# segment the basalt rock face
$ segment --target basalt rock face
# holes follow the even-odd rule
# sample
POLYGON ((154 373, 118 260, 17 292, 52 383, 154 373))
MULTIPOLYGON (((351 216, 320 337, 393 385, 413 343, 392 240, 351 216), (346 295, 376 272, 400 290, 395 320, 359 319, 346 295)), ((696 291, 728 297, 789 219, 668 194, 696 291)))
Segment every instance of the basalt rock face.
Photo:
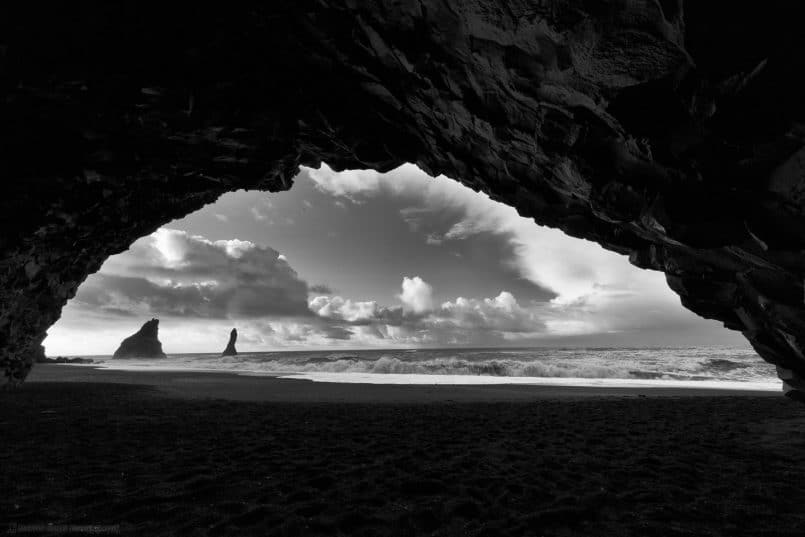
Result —
POLYGON ((153 319, 144 324, 139 331, 123 340, 120 346, 114 353, 113 358, 165 358, 166 356, 162 350, 162 345, 158 338, 158 330, 159 320, 153 319))
POLYGON ((222 356, 234 356, 238 354, 238 353, 235 347, 235 344, 237 340, 237 331, 234 327, 230 333, 229 341, 225 349, 222 354, 222 356))
POLYGON ((628 256, 636 266, 663 271, 686 308, 744 334, 763 358, 777 365, 789 386, 805 388, 805 308, 803 304, 805 260, 805 121, 803 6, 784 0, 765 2, 763 8, 726 1, 636 0, 378 0, 372 2, 280 0, 229 5, 88 2, 44 9, 16 1, 0 7, 0 174, 0 219, 0 360, 8 375, 23 379, 35 348, 83 279, 137 238, 235 189, 286 190, 299 165, 388 170, 408 160, 433 174, 443 173, 516 208, 523 215, 628 256))

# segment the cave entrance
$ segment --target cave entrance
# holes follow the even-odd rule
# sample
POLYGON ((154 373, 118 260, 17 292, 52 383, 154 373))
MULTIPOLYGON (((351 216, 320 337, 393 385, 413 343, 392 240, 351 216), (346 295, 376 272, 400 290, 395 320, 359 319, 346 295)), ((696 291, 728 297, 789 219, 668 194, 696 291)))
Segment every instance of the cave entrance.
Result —
MULTIPOLYGON (((135 242, 128 251, 112 257, 80 287, 45 341, 48 354, 106 357, 145 320, 161 317, 160 338, 169 356, 188 355, 181 364, 192 365, 195 356, 222 351, 231 327, 238 327, 240 352, 314 352, 321 366, 305 363, 299 370, 312 372, 447 373, 503 377, 542 376, 636 378, 709 376, 743 379, 747 374, 774 377, 739 335, 685 310, 660 273, 633 268, 625 257, 521 217, 512 209, 445 177, 430 177, 414 165, 405 165, 385 174, 369 170, 335 172, 325 164, 320 169, 302 168, 289 192, 239 191, 223 195, 218 201, 135 242), (409 349, 430 349, 421 363, 409 364, 397 354, 409 349), (494 353, 500 349, 531 353, 507 359, 494 353), (661 347, 686 350, 651 351, 644 357, 638 349, 661 347), (645 360, 666 364, 646 370, 645 360), (338 354, 360 349, 362 356, 338 354), (476 348, 482 354, 460 355, 476 348), (441 355, 432 349, 451 349, 441 355)), ((260 366, 295 372, 293 358, 260 366)))

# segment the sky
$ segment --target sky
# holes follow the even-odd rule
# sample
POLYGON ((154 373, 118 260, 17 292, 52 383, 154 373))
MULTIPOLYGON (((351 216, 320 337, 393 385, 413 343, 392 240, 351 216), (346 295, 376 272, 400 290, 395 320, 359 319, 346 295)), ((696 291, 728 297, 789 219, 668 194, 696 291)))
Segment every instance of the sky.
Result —
POLYGON ((746 346, 741 335, 685 310, 665 282, 664 274, 635 268, 622 256, 520 217, 516 211, 441 175, 434 179, 410 163, 385 174, 367 170, 335 172, 324 164, 320 169, 302 168, 289 192, 240 191, 223 195, 218 201, 135 242, 128 251, 109 258, 98 273, 88 277, 44 341, 48 355, 109 355, 150 317, 160 318, 160 338, 166 353, 221 352, 232 327, 238 327, 240 351, 361 348, 576 346, 617 347, 720 345, 746 346))

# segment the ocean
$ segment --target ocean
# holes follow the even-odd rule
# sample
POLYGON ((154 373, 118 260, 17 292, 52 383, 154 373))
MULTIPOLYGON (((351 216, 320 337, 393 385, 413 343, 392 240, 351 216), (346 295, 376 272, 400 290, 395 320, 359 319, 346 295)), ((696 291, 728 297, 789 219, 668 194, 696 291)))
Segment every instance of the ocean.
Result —
POLYGON ((249 375, 266 375, 332 382, 361 382, 395 384, 539 384, 562 385, 672 387, 690 386, 714 388, 780 390, 780 384, 773 367, 747 348, 717 347, 690 347, 686 348, 558 348, 452 349, 287 351, 244 353, 234 357, 222 357, 217 354, 180 354, 157 360, 128 359, 115 361, 109 356, 95 356, 96 366, 113 369, 194 370, 230 372, 249 375))

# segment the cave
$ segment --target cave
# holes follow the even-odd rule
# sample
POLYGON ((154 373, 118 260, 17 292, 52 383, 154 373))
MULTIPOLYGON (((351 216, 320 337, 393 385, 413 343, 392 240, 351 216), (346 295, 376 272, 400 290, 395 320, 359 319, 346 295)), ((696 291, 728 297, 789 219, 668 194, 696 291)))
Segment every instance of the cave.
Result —
POLYGON ((84 279, 138 238, 237 189, 286 190, 300 165, 389 170, 410 161, 432 175, 444 174, 515 208, 520 214, 626 256, 637 267, 661 271, 686 308, 742 333, 765 360, 775 365, 792 398, 805 389, 803 156, 805 113, 801 78, 805 37, 799 26, 805 6, 774 0, 763 8, 720 1, 684 3, 680 0, 399 1, 355 2, 281 1, 225 5, 142 2, 113 5, 96 1, 47 7, 8 3, 0 16, 2 221, 0 275, 0 362, 11 385, 25 380, 47 331, 84 279))

